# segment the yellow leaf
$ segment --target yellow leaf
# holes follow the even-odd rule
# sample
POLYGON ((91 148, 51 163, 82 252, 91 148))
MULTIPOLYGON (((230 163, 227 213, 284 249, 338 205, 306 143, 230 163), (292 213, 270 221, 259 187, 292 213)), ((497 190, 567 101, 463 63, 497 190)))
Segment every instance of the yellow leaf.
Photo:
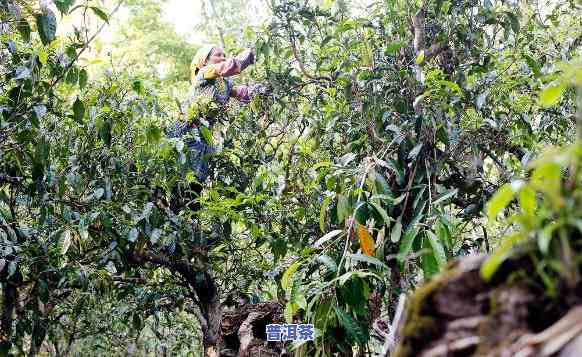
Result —
POLYGON ((416 58, 416 64, 420 65, 425 59, 425 54, 424 50, 421 50, 416 58))
POLYGON ((375 243, 373 239, 365 226, 358 223, 358 234, 360 242, 360 245, 363 253, 369 256, 374 256, 375 254, 375 243))
POLYGON ((566 89, 564 85, 558 85, 552 86, 546 88, 541 92, 540 97, 540 104, 545 107, 548 107, 558 103, 564 90, 566 89))

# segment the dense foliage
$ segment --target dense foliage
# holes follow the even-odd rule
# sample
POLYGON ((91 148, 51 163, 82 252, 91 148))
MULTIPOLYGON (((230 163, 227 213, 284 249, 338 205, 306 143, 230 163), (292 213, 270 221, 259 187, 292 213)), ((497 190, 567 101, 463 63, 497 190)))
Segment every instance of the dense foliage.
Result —
MULTIPOLYGON (((516 230, 482 269, 490 277, 516 241, 535 235, 542 254, 553 250, 551 236, 566 237, 579 227, 579 168, 561 171, 556 159, 535 159, 544 146, 569 144, 576 139, 575 87, 582 82, 579 61, 582 38, 579 3, 559 1, 542 8, 525 2, 473 1, 371 2, 360 16, 345 2, 315 4, 283 0, 269 2, 270 18, 264 26, 244 31, 225 31, 232 14, 205 16, 209 36, 234 52, 253 42, 259 62, 238 81, 263 82, 270 90, 246 106, 232 104, 226 119, 210 135, 219 151, 212 159, 213 174, 205 183, 199 210, 192 211, 182 202, 170 208, 175 183, 195 180, 185 167, 184 142, 164 136, 164 128, 178 118, 187 90, 190 57, 196 48, 161 19, 166 1, 134 0, 107 8, 98 0, 44 2, 0 0, 0 215, 1 353, 67 355, 76 353, 199 355, 218 345, 221 314, 227 304, 241 295, 252 302, 276 300, 285 305, 284 319, 314 323, 316 341, 290 347, 297 355, 316 356, 382 351, 399 296, 442 270, 453 257, 492 250, 506 231, 516 230), (129 10, 105 61, 92 60, 101 30, 113 22, 118 8, 129 10), (510 222, 495 222, 496 217, 516 196, 522 208, 510 222), (79 20, 71 32, 57 36, 60 14, 79 20), (570 196, 562 197, 562 175, 570 196), (528 167, 537 167, 527 185, 528 167)), ((560 271, 550 258, 541 271, 549 292, 557 296, 554 278, 560 271)), ((563 152, 566 164, 578 160, 579 152, 573 147, 563 152)), ((226 12, 228 1, 217 1, 209 11, 226 12)))

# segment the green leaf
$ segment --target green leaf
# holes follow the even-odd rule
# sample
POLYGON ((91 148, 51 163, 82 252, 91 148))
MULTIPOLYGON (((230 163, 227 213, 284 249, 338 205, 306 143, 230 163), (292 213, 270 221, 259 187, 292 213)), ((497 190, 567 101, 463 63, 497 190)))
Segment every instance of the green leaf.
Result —
POLYGON ((351 215, 350 205, 348 199, 345 195, 344 195, 339 194, 338 197, 337 209, 338 221, 342 224, 344 223, 347 218, 351 215))
POLYGON ((86 70, 87 69, 81 69, 79 72, 78 78, 79 86, 81 89, 85 87, 87 85, 88 79, 88 74, 86 70))
POLYGON ((330 273, 333 273, 337 272, 337 265, 335 261, 330 257, 327 255, 321 255, 316 258, 316 260, 324 264, 327 268, 330 273))
POLYGON ((30 42, 31 36, 31 31, 32 31, 29 23, 23 18, 22 18, 18 20, 17 25, 17 29, 25 42, 30 42))
POLYGON ((78 80, 78 69, 75 67, 71 67, 68 71, 65 79, 67 83, 73 85, 77 84, 78 80))
POLYGON ((208 144, 210 145, 214 145, 214 142, 213 137, 211 132, 206 126, 202 125, 198 127, 200 133, 208 144))
POLYGON ((541 105, 544 107, 548 107, 554 105, 558 103, 560 99, 562 94, 566 88, 564 84, 552 86, 546 88, 541 92, 539 100, 541 105))
POLYGON ((136 313, 134 313, 132 319, 133 330, 139 331, 141 330, 143 325, 142 324, 143 322, 141 317, 140 314, 136 313))
POLYGON ((354 343, 361 344, 365 344, 369 337, 366 330, 362 328, 354 318, 349 314, 340 308, 339 307, 335 307, 336 314, 340 323, 345 330, 347 334, 349 340, 354 343))
POLYGON ((365 305, 366 297, 366 289, 364 281, 358 277, 354 277, 351 279, 347 280, 344 285, 337 288, 341 296, 343 301, 349 306, 356 315, 364 315, 366 311, 365 305))
POLYGON ((450 224, 442 215, 436 225, 436 230, 438 238, 442 241, 445 246, 445 249, 450 252, 452 249, 453 243, 452 243, 450 230, 449 228, 450 224))
POLYGON ((425 51, 423 50, 421 50, 417 56, 415 61, 417 65, 419 65, 424 62, 425 58, 425 51))
POLYGON ((561 222, 556 221, 551 223, 545 227, 543 229, 539 234, 537 243, 540 250, 543 254, 547 254, 549 250, 550 245, 552 238, 554 235, 554 231, 561 226, 561 222))
POLYGON ((325 235, 318 239, 314 244, 315 247, 320 247, 326 242, 338 235, 342 233, 344 231, 337 229, 339 230, 334 230, 325 234, 325 235))
POLYGON ((38 289, 39 297, 42 302, 46 304, 49 300, 49 288, 47 282, 43 280, 40 280, 38 284, 38 289))
POLYGON ((46 166, 48 160, 50 155, 50 148, 49 144, 46 140, 42 139, 37 145, 36 147, 35 154, 35 159, 36 163, 43 164, 41 165, 46 166))
POLYGON ((74 119, 77 123, 81 124, 83 123, 83 119, 85 112, 85 107, 83 102, 78 98, 74 101, 73 107, 74 119))
POLYGON ((443 193, 437 197, 435 199, 432 203, 432 205, 436 205, 451 198, 457 194, 458 193, 458 189, 452 189, 443 193))
POLYGON ((101 125, 99 132, 99 136, 102 141, 108 146, 112 145, 111 144, 111 122, 108 120, 104 120, 101 125))
POLYGON ((520 29, 520 25, 518 17, 513 13, 509 12, 507 12, 505 13, 509 20, 511 25, 512 30, 515 34, 519 33, 520 29))
POLYGON ((507 257, 510 250, 513 246, 524 238, 524 237, 520 232, 504 237, 501 244, 489 257, 483 264, 480 269, 481 276, 486 280, 490 280, 498 269, 501 264, 507 257))
POLYGON ((391 242, 396 243, 400 240, 402 231, 402 225, 400 217, 399 217, 396 222, 391 231, 391 238, 390 236, 391 242))
MULTIPOLYGON (((421 257, 421 265, 423 273, 425 279, 429 279, 433 276, 439 273, 440 269, 439 265, 436 259, 434 254, 423 254, 421 257)), ((432 250, 430 244, 428 240, 423 240, 422 245, 422 249, 432 250)))
POLYGON ((297 311, 299 307, 294 303, 292 302, 288 302, 285 306, 284 313, 284 317, 286 322, 291 323, 293 320, 293 314, 297 311))
POLYGON ((38 30, 42 43, 46 45, 52 42, 56 37, 57 22, 54 13, 49 9, 45 9, 42 14, 36 15, 36 21, 38 30))
POLYGON ((9 277, 13 276, 16 272, 17 268, 17 265, 15 261, 11 261, 8 266, 8 277, 9 277))
POLYGON ((393 55, 402 47, 402 43, 398 42, 394 42, 390 44, 389 44, 384 51, 384 54, 387 55, 393 55))
POLYGON ((71 6, 74 5, 75 1, 76 0, 53 0, 54 3, 58 10, 63 14, 68 14, 68 12, 71 6))
POLYGON ((554 162, 544 162, 537 167, 532 174, 531 180, 531 184, 539 190, 546 192, 551 192, 559 190, 561 185, 561 169, 559 164, 554 162))
POLYGON ((370 264, 375 265, 384 269, 388 269, 387 265, 378 259, 374 257, 362 254, 348 254, 348 258, 349 257, 353 260, 370 264))
POLYGON ((443 14, 448 14, 451 6, 451 2, 449 1, 445 1, 442 3, 441 10, 443 14))
POLYGON ((60 237, 59 246, 59 251, 61 255, 65 255, 67 252, 70 246, 72 241, 71 234, 70 230, 66 229, 61 235, 60 237))
POLYGON ((418 155, 420 152, 423 146, 423 143, 419 143, 411 150, 408 156, 408 159, 415 160, 418 155))
POLYGON ((387 182, 383 175, 376 173, 374 176, 374 187, 377 193, 381 195, 391 195, 391 192, 390 187, 387 182))
POLYGON ((162 132, 160 128, 152 124, 150 124, 147 129, 146 134, 146 135, 148 142, 153 143, 157 143, 161 140, 162 134, 162 132))
POLYGON ((506 208, 513 199, 514 193, 511 184, 505 184, 496 192, 487 205, 487 215, 490 222, 492 222, 501 211, 506 208))
POLYGON ((413 244, 416 237, 418 233, 418 229, 414 227, 407 229, 402 240, 401 240, 399 248, 398 261, 402 262, 406 259, 408 255, 412 250, 413 244))
POLYGON ((139 235, 139 230, 138 232, 137 228, 134 227, 129 231, 127 239, 131 242, 135 242, 137 239, 139 235))
POLYGON ((519 202, 521 207, 525 213, 529 215, 533 215, 537 207, 536 194, 534 190, 529 186, 526 185, 520 190, 519 195, 519 202))
POLYGON ((93 6, 90 7, 90 8, 95 14, 96 15, 104 21, 109 24, 109 20, 108 16, 101 8, 93 6))
MULTIPOLYGON (((132 85, 133 90, 137 93, 141 95, 144 93, 144 88, 142 82, 138 80, 135 80, 132 85)), ((180 105, 179 101, 178 104, 179 105, 180 105)))
POLYGON ((441 242, 435 234, 427 229, 426 234, 429 242, 432 249, 433 255, 441 269, 447 264, 447 257, 443 246, 441 242))
POLYGON ((387 224, 386 225, 390 224, 391 220, 392 220, 388 215, 388 214, 385 209, 380 206, 381 205, 374 202, 370 201, 372 202, 369 202, 372 207, 379 213, 383 220, 383 224, 387 224))
POLYGON ((530 69, 534 74, 537 77, 541 75, 541 70, 540 66, 537 62, 533 57, 529 55, 524 53, 523 56, 525 59, 527 64, 530 69))
POLYGON ((293 276, 303 262, 302 260, 297 260, 287 268, 282 277, 281 281, 281 285, 284 290, 287 290, 290 286, 292 280, 291 280, 293 276))
POLYGON ((462 94, 463 92, 459 85, 456 83, 450 81, 444 80, 442 80, 438 82, 451 90, 452 91, 457 93, 458 94, 462 94))

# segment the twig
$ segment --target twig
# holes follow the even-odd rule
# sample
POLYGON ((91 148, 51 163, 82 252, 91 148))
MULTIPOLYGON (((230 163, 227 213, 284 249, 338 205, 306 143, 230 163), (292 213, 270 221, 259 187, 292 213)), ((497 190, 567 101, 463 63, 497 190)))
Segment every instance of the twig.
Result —
POLYGON ((388 336, 386 337, 383 349, 379 356, 381 357, 385 357, 392 353, 396 344, 397 335, 396 334, 401 320, 403 315, 406 299, 406 294, 400 294, 399 300, 393 321, 391 327, 390 325, 388 336))
POLYGON ((302 73, 307 77, 313 80, 317 81, 322 80, 326 80, 331 82, 333 80, 329 77, 325 76, 314 76, 307 72, 300 58, 297 47, 296 46, 295 41, 290 24, 288 24, 289 38, 295 59, 297 62, 302 73))

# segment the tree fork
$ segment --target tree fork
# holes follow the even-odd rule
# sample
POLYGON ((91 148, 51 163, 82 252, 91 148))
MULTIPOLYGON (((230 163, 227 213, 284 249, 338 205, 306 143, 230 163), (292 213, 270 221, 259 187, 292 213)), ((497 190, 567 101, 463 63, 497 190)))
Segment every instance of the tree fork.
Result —
POLYGON ((196 315, 200 322, 203 335, 203 343, 206 357, 218 357, 219 346, 220 342, 220 325, 222 317, 222 312, 217 288, 210 274, 202 269, 204 267, 197 267, 187 261, 181 260, 174 261, 166 257, 149 252, 141 252, 134 255, 134 260, 138 263, 149 262, 153 264, 167 268, 173 272, 180 274, 188 283, 194 292, 197 298, 196 302, 200 309, 202 315, 196 315))

